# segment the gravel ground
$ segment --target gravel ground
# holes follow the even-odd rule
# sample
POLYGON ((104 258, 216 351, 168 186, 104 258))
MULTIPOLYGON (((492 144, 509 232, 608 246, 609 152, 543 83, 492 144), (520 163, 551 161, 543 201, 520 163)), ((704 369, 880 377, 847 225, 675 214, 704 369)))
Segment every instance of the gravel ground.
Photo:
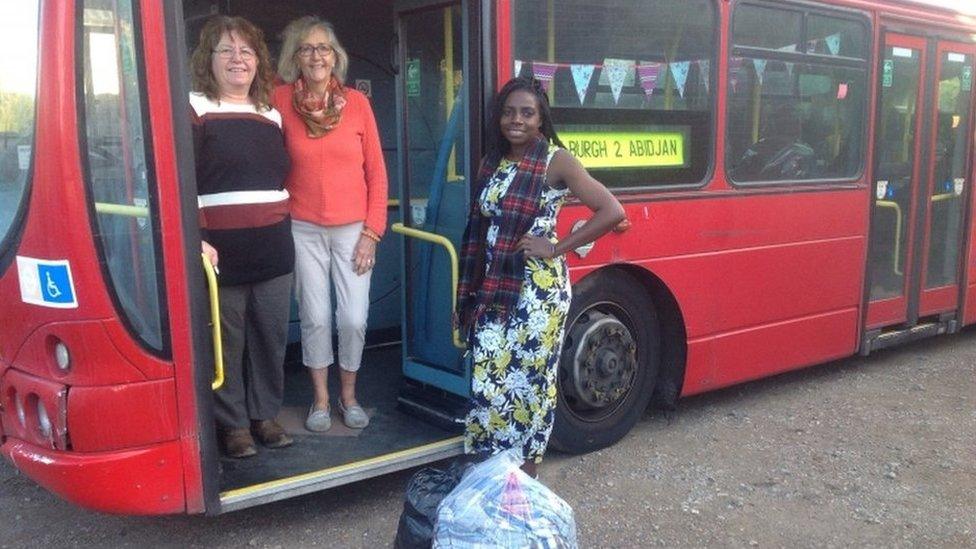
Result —
MULTIPOLYGON (((584 456, 550 455, 541 468, 542 480, 574 507, 582 547, 713 546, 752 547, 914 546, 976 547, 976 367, 976 329, 963 333, 808 369, 682 401, 673 418, 651 411, 629 436, 610 449, 584 456)), ((87 512, 61 502, 2 462, 0 466, 0 547, 42 546, 355 547, 390 547, 410 471, 219 517, 112 517, 87 512)))

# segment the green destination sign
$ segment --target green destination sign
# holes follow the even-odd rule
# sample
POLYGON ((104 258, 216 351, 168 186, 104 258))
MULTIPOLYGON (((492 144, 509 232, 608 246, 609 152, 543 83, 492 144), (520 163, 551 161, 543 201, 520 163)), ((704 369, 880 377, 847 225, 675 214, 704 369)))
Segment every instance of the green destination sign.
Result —
POLYGON ((587 168, 681 167, 685 166, 685 135, 680 132, 591 132, 561 131, 559 136, 571 153, 587 168))

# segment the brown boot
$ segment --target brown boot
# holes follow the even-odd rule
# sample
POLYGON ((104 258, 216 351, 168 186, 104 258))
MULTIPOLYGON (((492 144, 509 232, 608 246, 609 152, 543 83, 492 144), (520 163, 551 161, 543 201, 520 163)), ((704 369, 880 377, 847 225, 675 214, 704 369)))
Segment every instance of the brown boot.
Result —
POLYGON ((278 423, 273 420, 254 420, 251 429, 253 433, 262 444, 269 448, 282 448, 291 445, 293 442, 292 438, 287 435, 284 430, 278 423))
POLYGON ((224 432, 223 439, 226 455, 232 458, 244 458, 254 456, 257 452, 255 442, 247 428, 240 428, 238 429, 231 429, 224 432))

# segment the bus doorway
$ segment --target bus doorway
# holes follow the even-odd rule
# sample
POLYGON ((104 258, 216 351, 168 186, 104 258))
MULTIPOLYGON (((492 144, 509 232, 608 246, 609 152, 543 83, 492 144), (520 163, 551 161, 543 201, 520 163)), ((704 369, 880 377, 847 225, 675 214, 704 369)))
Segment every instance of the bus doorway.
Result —
POLYGON ((909 336, 955 330, 960 324, 961 288, 971 181, 972 113, 974 46, 967 44, 889 33, 885 35, 879 74, 879 105, 876 129, 876 150, 871 239, 868 264, 869 296, 866 325, 868 332, 862 347, 866 351, 909 336))
MULTIPOLYGON (((470 107, 480 67, 471 63, 476 51, 470 29, 478 7, 464 7, 459 3, 326 1, 184 1, 183 6, 188 52, 193 50, 203 23, 215 14, 245 17, 263 30, 275 63, 281 48, 281 32, 292 19, 314 14, 332 23, 351 60, 345 84, 368 95, 378 124, 389 180, 389 230, 377 251, 378 264, 373 276, 369 322, 371 335, 376 327, 394 326, 404 344, 367 346, 356 390, 371 419, 367 429, 347 429, 338 415, 333 414, 332 429, 320 434, 304 430, 303 421, 313 396, 311 384, 298 356, 286 364, 285 398, 279 421, 296 442, 290 447, 276 450, 260 449, 258 455, 241 461, 222 457, 210 473, 219 478, 219 513, 343 484, 454 455, 461 451, 458 419, 462 413, 467 378, 449 332, 456 260, 447 250, 457 246, 465 218, 471 153, 470 120, 479 120, 470 107), (447 371, 432 364, 458 364, 457 370, 447 371)), ((338 396, 338 372, 329 371, 333 403, 338 396)))

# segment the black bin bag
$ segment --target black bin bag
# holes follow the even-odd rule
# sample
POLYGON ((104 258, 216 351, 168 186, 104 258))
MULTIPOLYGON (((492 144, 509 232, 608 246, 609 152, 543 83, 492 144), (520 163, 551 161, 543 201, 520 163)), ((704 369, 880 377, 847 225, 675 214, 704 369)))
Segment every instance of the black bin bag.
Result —
POLYGON ((438 505, 457 485, 470 464, 461 459, 455 461, 445 468, 425 467, 417 471, 408 482, 403 511, 400 517, 394 545, 395 549, 427 549, 431 548, 438 505))

